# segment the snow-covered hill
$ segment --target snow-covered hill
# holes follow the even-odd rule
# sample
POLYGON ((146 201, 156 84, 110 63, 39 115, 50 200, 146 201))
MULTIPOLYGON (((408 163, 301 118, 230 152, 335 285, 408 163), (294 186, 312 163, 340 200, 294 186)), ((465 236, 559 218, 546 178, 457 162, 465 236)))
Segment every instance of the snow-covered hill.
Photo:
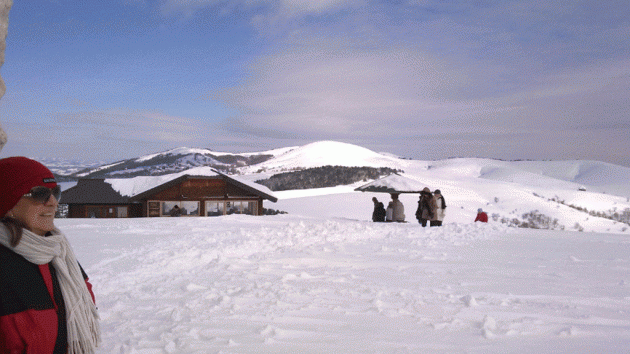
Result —
POLYGON ((325 166, 368 167, 386 167, 403 169, 410 164, 407 160, 394 157, 390 155, 377 153, 362 147, 350 144, 332 141, 320 141, 291 149, 264 162, 240 170, 246 174, 256 171, 278 172, 325 166))
MULTIPOLYGON (((255 177, 259 179, 280 172, 324 166, 369 167, 387 167, 402 170, 411 175, 423 175, 423 178, 440 178, 440 175, 450 175, 471 178, 482 178, 534 186, 557 186, 561 188, 574 188, 584 187, 588 190, 630 197, 630 168, 596 161, 506 161, 469 158, 432 161, 401 159, 387 153, 378 153, 356 145, 332 141, 320 141, 302 146, 282 148, 259 152, 237 153, 216 152, 207 149, 179 148, 95 167, 92 166, 72 175, 78 178, 90 177, 117 178, 140 176, 161 175, 181 172, 194 167, 209 166, 244 175, 260 174, 255 177)), ((76 171, 78 166, 62 165, 56 162, 50 162, 51 168, 58 169, 57 173, 64 171, 76 171)))
POLYGON ((181 147, 179 148, 104 165, 94 168, 85 169, 71 175, 70 177, 83 178, 126 178, 140 176, 162 175, 181 172, 191 168, 208 166, 227 171, 233 171, 237 168, 266 161, 276 154, 282 154, 286 149, 275 150, 270 152, 235 154, 216 152, 210 150, 181 147))
MULTIPOLYGON (((88 175, 93 176, 101 175, 112 178, 131 176, 130 172, 146 169, 143 175, 160 174, 165 178, 174 173, 180 174, 193 167, 211 165, 230 166, 244 181, 255 181, 267 178, 275 173, 330 165, 347 166, 389 167, 404 171, 402 175, 434 190, 440 188, 448 204, 447 221, 464 222, 473 219, 477 208, 485 209, 495 222, 508 225, 595 232, 630 233, 630 168, 594 161, 504 161, 488 159, 468 158, 427 161, 402 159, 386 154, 382 154, 354 145, 330 141, 322 141, 298 147, 292 147, 256 153, 239 154, 219 153, 201 149, 179 148, 93 169, 88 175)), ((362 181, 349 186, 341 186, 311 190, 276 192, 280 202, 269 207, 297 214, 303 213, 303 197, 316 197, 326 209, 318 210, 317 215, 361 220, 370 218, 372 204, 370 199, 374 196, 387 203, 390 195, 355 192, 354 188, 369 181, 362 181)), ((400 197, 406 207, 407 220, 413 222, 418 195, 410 194, 400 197)))

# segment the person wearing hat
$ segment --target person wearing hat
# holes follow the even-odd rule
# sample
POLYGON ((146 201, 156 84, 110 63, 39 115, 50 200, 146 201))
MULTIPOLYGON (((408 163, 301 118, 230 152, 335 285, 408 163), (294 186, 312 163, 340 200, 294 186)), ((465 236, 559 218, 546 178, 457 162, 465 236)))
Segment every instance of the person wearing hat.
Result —
POLYGON ((60 189, 51 171, 39 162, 23 157, 11 157, 0 160, 0 353, 94 353, 100 339, 99 319, 94 301, 94 296, 86 274, 78 263, 71 247, 63 233, 54 226, 54 219, 60 196, 60 189))
POLYGON ((435 201, 436 205, 435 217, 430 221, 430 226, 441 226, 445 216, 445 212, 446 204, 444 198, 441 193, 440 189, 436 189, 433 193, 433 197, 435 201))
MULTIPOLYGON (((418 203, 418 207, 415 214, 417 219, 422 226, 426 228, 427 221, 435 219, 436 215, 437 205, 435 200, 429 188, 426 187, 421 191, 418 203)), ((436 226, 432 224, 431 226, 436 226)))
POLYGON ((475 222, 478 222, 476 221, 487 223, 488 221, 488 217, 487 213, 484 212, 482 208, 479 208, 478 211, 477 218, 476 216, 475 222))

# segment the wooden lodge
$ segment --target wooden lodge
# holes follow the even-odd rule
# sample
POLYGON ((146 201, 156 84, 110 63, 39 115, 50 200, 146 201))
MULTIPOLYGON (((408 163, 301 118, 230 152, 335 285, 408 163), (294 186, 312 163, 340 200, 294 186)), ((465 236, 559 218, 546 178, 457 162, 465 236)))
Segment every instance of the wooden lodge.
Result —
POLYGON ((263 200, 278 201, 272 192, 262 185, 237 179, 215 171, 206 169, 204 175, 191 175, 187 174, 171 177, 166 176, 144 177, 137 177, 130 179, 83 179, 78 181, 77 185, 61 193, 61 204, 67 205, 67 218, 114 218, 178 216, 217 216, 235 214, 263 215, 263 200))

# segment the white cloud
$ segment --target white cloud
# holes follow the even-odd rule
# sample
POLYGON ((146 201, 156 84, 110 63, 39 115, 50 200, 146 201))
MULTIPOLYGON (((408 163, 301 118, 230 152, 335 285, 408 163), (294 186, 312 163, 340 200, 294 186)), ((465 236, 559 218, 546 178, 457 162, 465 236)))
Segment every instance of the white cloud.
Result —
POLYGON ((281 52, 262 58, 253 65, 250 79, 243 85, 227 92, 221 97, 242 111, 251 126, 270 127, 280 131, 290 131, 300 134, 311 132, 315 134, 351 134, 365 128, 386 130, 389 125, 423 116, 427 119, 435 118, 433 112, 445 107, 444 98, 468 82, 466 70, 454 67, 413 48, 398 47, 384 48, 358 48, 342 40, 333 39, 326 41, 320 38, 313 42, 292 45, 281 52))

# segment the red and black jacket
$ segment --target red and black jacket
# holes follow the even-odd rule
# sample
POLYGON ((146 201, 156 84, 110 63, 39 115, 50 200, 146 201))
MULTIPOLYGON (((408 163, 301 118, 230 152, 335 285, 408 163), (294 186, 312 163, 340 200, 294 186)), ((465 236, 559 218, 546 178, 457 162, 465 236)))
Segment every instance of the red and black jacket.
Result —
MULTIPOLYGON (((67 335, 65 306, 53 264, 36 265, 5 247, 0 245, 0 353, 16 353, 38 354, 47 353, 62 354, 67 352, 67 335)), ((81 269, 88 288, 94 301, 94 296, 85 272, 81 269)))

